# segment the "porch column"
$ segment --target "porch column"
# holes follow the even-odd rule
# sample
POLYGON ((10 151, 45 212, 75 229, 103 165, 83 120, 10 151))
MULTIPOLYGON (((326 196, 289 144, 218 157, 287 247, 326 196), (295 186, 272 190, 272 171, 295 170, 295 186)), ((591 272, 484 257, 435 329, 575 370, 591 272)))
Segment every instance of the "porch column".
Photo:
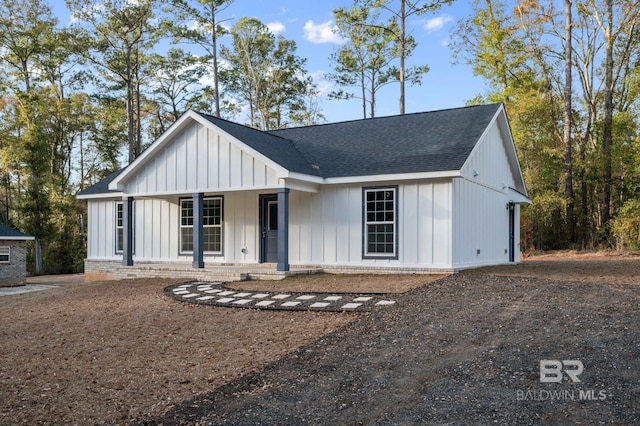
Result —
POLYGON ((289 220, 289 196, 290 188, 280 188, 277 190, 278 204, 278 256, 277 271, 289 271, 290 268, 288 256, 289 220))
POLYGON ((123 255, 122 266, 133 266, 133 205, 134 197, 127 197, 123 199, 123 255))
POLYGON ((204 246, 203 241, 204 237, 203 226, 203 209, 204 193, 193 193, 193 256, 192 268, 204 268, 204 246))

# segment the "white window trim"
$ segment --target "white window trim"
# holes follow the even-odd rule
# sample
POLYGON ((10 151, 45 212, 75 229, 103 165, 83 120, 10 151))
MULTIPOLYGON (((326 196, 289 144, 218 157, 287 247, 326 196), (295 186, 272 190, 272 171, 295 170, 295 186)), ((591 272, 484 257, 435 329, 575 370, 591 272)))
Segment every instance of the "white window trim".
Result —
POLYGON ((0 246, 0 256, 5 256, 5 254, 8 258, 8 260, 0 260, 0 263, 5 264, 11 263, 11 247, 9 246, 0 246), (7 252, 5 253, 1 252, 6 249, 7 252))
POLYGON ((398 186, 390 186, 388 187, 375 187, 363 188, 363 258, 368 259, 398 259, 398 233, 399 229, 398 224, 398 208, 399 204, 398 195, 398 186), (367 221, 367 194, 370 193, 385 192, 388 191, 393 191, 393 200, 394 210, 393 221, 367 221), (369 252, 369 238, 368 225, 387 225, 389 224, 393 225, 393 233, 394 237, 393 248, 393 253, 383 253, 369 252))
POLYGON ((122 238, 124 238, 124 202, 116 202, 115 205, 115 254, 123 254, 123 250, 119 249, 119 240, 120 235, 119 230, 122 229, 122 238), (122 218, 118 218, 119 208, 121 208, 122 214, 122 218), (121 225, 118 225, 118 223, 121 219, 121 225))
MULTIPOLYGON (((115 254, 123 254, 124 251, 118 249, 118 245, 119 235, 118 230, 122 228, 122 238, 124 239, 125 226, 124 221, 124 201, 117 201, 115 204, 115 254), (122 206, 122 225, 118 225, 118 206, 122 206)), ((133 247, 132 254, 135 254, 135 199, 132 208, 132 216, 133 214, 132 222, 132 241, 133 247)), ((124 240, 123 242, 123 248, 124 246, 124 240)))
MULTIPOLYGON (((204 251, 204 254, 209 255, 222 255, 224 248, 223 228, 224 218, 224 196, 208 196, 203 198, 203 202, 209 200, 220 200, 220 225, 203 225, 203 228, 220 228, 220 251, 204 251)), ((184 244, 182 235, 182 229, 189 228, 193 229, 193 225, 183 225, 182 222, 183 217, 182 214, 183 210, 182 206, 184 202, 193 202, 193 198, 185 198, 179 200, 179 255, 192 255, 194 250, 184 250, 183 247, 184 244)), ((191 213, 195 215, 195 212, 191 213)))

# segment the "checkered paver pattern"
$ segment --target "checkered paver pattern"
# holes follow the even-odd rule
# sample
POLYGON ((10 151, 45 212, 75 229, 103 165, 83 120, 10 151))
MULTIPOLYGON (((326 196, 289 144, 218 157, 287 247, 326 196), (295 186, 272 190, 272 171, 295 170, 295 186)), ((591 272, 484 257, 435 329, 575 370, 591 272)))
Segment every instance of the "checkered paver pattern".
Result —
POLYGON ((390 306, 397 303, 393 300, 388 300, 379 295, 345 294, 305 293, 283 293, 249 292, 230 289, 224 286, 222 282, 192 282, 183 284, 170 286, 164 290, 167 295, 179 301, 230 307, 280 310, 356 311, 368 311, 376 307, 390 306))

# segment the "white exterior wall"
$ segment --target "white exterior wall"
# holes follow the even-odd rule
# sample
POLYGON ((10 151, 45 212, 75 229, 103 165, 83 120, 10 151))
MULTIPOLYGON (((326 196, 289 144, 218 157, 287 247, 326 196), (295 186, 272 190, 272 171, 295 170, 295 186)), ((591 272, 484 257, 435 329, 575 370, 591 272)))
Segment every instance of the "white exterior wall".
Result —
MULTIPOLYGON (((452 265, 451 223, 449 213, 452 201, 452 183, 446 179, 432 182, 409 181, 398 184, 380 185, 325 186, 317 193, 290 191, 289 236, 289 262, 293 265, 306 265, 348 267, 374 267, 435 268, 450 269, 452 265), (397 185, 399 215, 398 222, 398 259, 363 259, 363 187, 397 185)), ((179 256, 179 197, 173 197, 166 199, 137 198, 134 204, 135 261, 192 261, 192 256, 179 256)), ((259 196, 273 191, 224 192, 223 256, 205 256, 205 263, 258 263, 260 244, 259 213, 259 196)), ((115 206, 119 199, 105 200, 89 200, 89 259, 122 259, 122 254, 115 254, 115 206)))
MULTIPOLYGON (((455 178, 453 184, 453 268, 458 269, 491 264, 509 263, 509 213, 507 206, 510 200, 509 187, 516 188, 514 173, 510 166, 504 139, 506 129, 502 129, 499 121, 494 121, 487 129, 461 170, 462 178, 455 178)), ((515 217, 515 261, 519 262, 520 244, 519 222, 520 224, 519 208, 516 204, 515 217)))
POLYGON ((87 246, 87 255, 88 259, 122 259, 122 255, 115 255, 115 215, 116 210, 115 203, 119 200, 113 199, 100 199, 98 200, 89 200, 87 211, 88 223, 87 246))
POLYGON ((452 267, 451 221, 449 216, 452 200, 452 185, 450 180, 414 181, 384 184, 341 185, 323 186, 318 193, 292 191, 290 196, 289 237, 289 262, 293 265, 316 265, 346 267, 350 266, 359 267, 439 268, 448 269, 452 267), (398 185, 398 259, 363 259, 363 187, 382 187, 398 185))

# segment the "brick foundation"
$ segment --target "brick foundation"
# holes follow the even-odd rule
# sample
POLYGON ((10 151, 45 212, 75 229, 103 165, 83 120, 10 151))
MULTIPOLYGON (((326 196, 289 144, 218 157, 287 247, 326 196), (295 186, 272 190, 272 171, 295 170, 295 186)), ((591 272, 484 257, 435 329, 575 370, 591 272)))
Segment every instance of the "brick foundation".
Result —
POLYGON ((437 269, 368 267, 326 267, 307 265, 292 265, 291 270, 287 272, 277 271, 274 264, 240 264, 218 265, 206 264, 204 269, 192 268, 191 262, 135 262, 133 266, 123 266, 120 261, 85 260, 85 281, 117 280, 141 278, 182 278, 190 280, 213 281, 239 281, 247 279, 270 280, 278 280, 290 275, 315 273, 322 272, 343 274, 362 273, 385 274, 412 274, 419 273, 426 274, 449 273, 453 270, 437 269))

